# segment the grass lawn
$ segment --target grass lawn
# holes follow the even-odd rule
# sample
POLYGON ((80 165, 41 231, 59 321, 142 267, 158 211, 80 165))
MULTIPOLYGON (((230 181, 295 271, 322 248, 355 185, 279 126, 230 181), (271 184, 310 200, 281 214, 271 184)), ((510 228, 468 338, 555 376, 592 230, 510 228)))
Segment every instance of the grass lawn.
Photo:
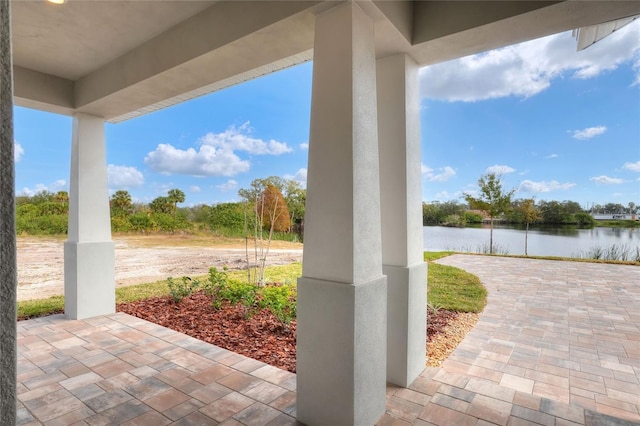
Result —
MULTIPOLYGON (((430 263, 428 270, 428 299, 430 304, 443 309, 464 312, 480 312, 486 304, 486 291, 477 277, 457 268, 430 263)), ((116 303, 122 303, 154 297, 169 295, 169 288, 166 280, 119 288, 116 289, 116 303)), ((64 307, 64 296, 55 296, 45 299, 23 301, 18 303, 18 318, 25 318, 42 316, 62 312, 64 307)), ((276 282, 288 284, 294 284, 302 272, 302 263, 293 263, 288 265, 267 267, 265 271, 266 282, 276 282)), ((229 279, 247 281, 247 271, 228 271, 229 279)), ((426 252, 425 261, 431 261, 452 254, 452 252, 426 252)), ((196 277, 205 280, 206 276, 196 277)))

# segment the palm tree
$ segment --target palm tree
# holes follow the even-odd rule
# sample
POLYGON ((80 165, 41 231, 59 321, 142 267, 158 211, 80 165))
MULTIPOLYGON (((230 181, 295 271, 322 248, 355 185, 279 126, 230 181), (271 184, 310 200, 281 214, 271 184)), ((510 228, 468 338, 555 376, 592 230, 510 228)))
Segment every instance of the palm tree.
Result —
POLYGON ((177 204, 179 203, 183 203, 185 200, 185 193, 179 189, 172 189, 168 191, 168 197, 169 201, 173 204, 173 212, 174 216, 177 210, 177 204))
POLYGON ((133 208, 131 195, 125 190, 118 190, 112 195, 111 200, 112 216, 125 216, 132 213, 133 208))

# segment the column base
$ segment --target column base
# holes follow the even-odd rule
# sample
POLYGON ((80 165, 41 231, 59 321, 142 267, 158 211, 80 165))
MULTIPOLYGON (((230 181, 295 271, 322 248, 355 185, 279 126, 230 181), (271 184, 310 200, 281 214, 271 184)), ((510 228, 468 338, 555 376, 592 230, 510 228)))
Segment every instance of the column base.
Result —
POLYGON ((426 345, 427 263, 420 263, 412 266, 406 267, 383 265, 383 272, 387 277, 388 282, 387 299, 387 382, 407 388, 425 368, 426 358, 426 345))
POLYGON ((81 319, 115 313, 115 246, 113 242, 73 242, 65 241, 64 246, 64 274, 65 314, 72 319, 81 319))
POLYGON ((298 279, 297 368, 297 417, 300 422, 310 425, 374 425, 385 412, 386 382, 386 308, 387 278, 382 277, 362 284, 348 284, 303 277, 298 279))

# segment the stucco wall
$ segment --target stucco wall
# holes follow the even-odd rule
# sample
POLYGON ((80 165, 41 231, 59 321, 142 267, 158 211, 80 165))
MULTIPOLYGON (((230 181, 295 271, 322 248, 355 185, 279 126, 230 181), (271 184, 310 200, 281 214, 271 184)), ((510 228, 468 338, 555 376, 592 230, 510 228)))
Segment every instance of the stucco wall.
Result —
POLYGON ((17 277, 15 222, 14 171, 14 150, 13 131, 12 86, 10 11, 9 0, 0 0, 0 418, 5 425, 15 424, 16 410, 16 299, 17 277))

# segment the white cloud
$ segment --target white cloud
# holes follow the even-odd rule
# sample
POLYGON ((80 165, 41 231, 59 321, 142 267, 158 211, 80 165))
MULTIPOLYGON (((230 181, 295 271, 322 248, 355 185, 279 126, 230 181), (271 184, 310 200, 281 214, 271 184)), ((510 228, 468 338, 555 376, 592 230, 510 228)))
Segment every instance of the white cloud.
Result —
POLYGON ((591 127, 580 130, 574 130, 572 136, 574 138, 580 140, 584 140, 588 139, 604 134, 607 130, 606 126, 598 126, 594 127, 591 127))
POLYGON ((284 178, 287 179, 297 181, 304 188, 306 188, 307 178, 307 169, 305 168, 300 168, 296 173, 295 175, 285 175, 284 178))
POLYGON ((551 154, 545 157, 547 159, 551 159, 560 157, 558 155, 554 153, 555 154, 551 154))
POLYGON ((120 166, 109 164, 107 168, 109 187, 113 189, 124 189, 143 186, 144 178, 142 173, 137 168, 128 166, 120 166))
POLYGON ((622 63, 633 61, 633 67, 636 73, 634 84, 640 84, 640 21, 628 25, 603 40, 580 52, 576 52, 576 40, 567 32, 427 67, 420 70, 422 96, 440 100, 473 102, 482 100, 513 96, 524 98, 536 95, 549 87, 553 79, 565 76, 581 79, 592 78, 606 71, 614 70, 622 63))
POLYGON ((426 180, 434 182, 445 182, 447 181, 456 175, 456 171, 452 167, 448 166, 436 169, 433 169, 423 164, 422 163, 421 168, 422 175, 426 180))
POLYGON ((630 162, 625 163, 622 167, 624 169, 636 172, 640 172, 640 161, 638 161, 634 163, 630 162))
POLYGON ((602 176, 591 177, 590 180, 597 183, 598 184, 621 184, 626 182, 624 179, 618 178, 609 177, 604 175, 600 175, 602 176))
POLYGON ((14 141, 14 160, 16 163, 20 161, 21 158, 24 153, 24 150, 20 144, 14 141))
POLYGON ((548 182, 544 181, 535 182, 530 180, 526 180, 520 183, 518 190, 519 192, 544 193, 553 191, 558 190, 567 190, 575 186, 575 183, 560 183, 554 180, 548 182))
POLYGON ((238 182, 232 179, 230 179, 225 183, 217 185, 216 184, 216 188, 224 192, 232 191, 238 187, 238 182))
POLYGON ((277 141, 272 139, 268 141, 251 137, 252 129, 249 122, 246 122, 239 127, 232 126, 221 133, 209 133, 201 138, 200 142, 205 145, 217 148, 244 151, 251 154, 260 155, 279 155, 294 151, 286 143, 277 141))
POLYGON ((144 162, 155 171, 164 174, 180 174, 196 176, 232 176, 250 170, 250 161, 242 158, 235 151, 240 151, 255 155, 279 155, 293 151, 286 143, 273 140, 266 141, 250 137, 252 130, 247 122, 239 127, 232 126, 221 133, 208 133, 197 141, 200 145, 198 149, 190 148, 183 150, 168 144, 159 144, 155 150, 146 155, 144 162))
POLYGON ((485 173, 490 174, 502 175, 515 172, 517 170, 507 165, 495 165, 488 167, 485 171, 485 173))
POLYGON ((208 145, 202 145, 197 151, 193 148, 189 148, 185 150, 178 149, 169 144, 159 144, 155 151, 148 153, 144 160, 147 165, 157 172, 168 175, 173 174, 180 174, 198 176, 231 176, 250 170, 250 162, 247 160, 243 160, 239 157, 230 149, 221 148, 217 149, 208 145))
POLYGON ((59 179, 48 185, 42 184, 37 184, 32 188, 25 187, 21 191, 17 191, 18 195, 32 196, 40 192, 45 191, 51 192, 53 193, 64 190, 67 190, 67 182, 63 179, 59 179))
POLYGON ((308 150, 309 148, 309 143, 300 143, 299 146, 301 150, 308 150))
POLYGON ((197 193, 201 192, 201 188, 200 187, 196 185, 193 185, 188 188, 189 192, 193 193, 197 193))

